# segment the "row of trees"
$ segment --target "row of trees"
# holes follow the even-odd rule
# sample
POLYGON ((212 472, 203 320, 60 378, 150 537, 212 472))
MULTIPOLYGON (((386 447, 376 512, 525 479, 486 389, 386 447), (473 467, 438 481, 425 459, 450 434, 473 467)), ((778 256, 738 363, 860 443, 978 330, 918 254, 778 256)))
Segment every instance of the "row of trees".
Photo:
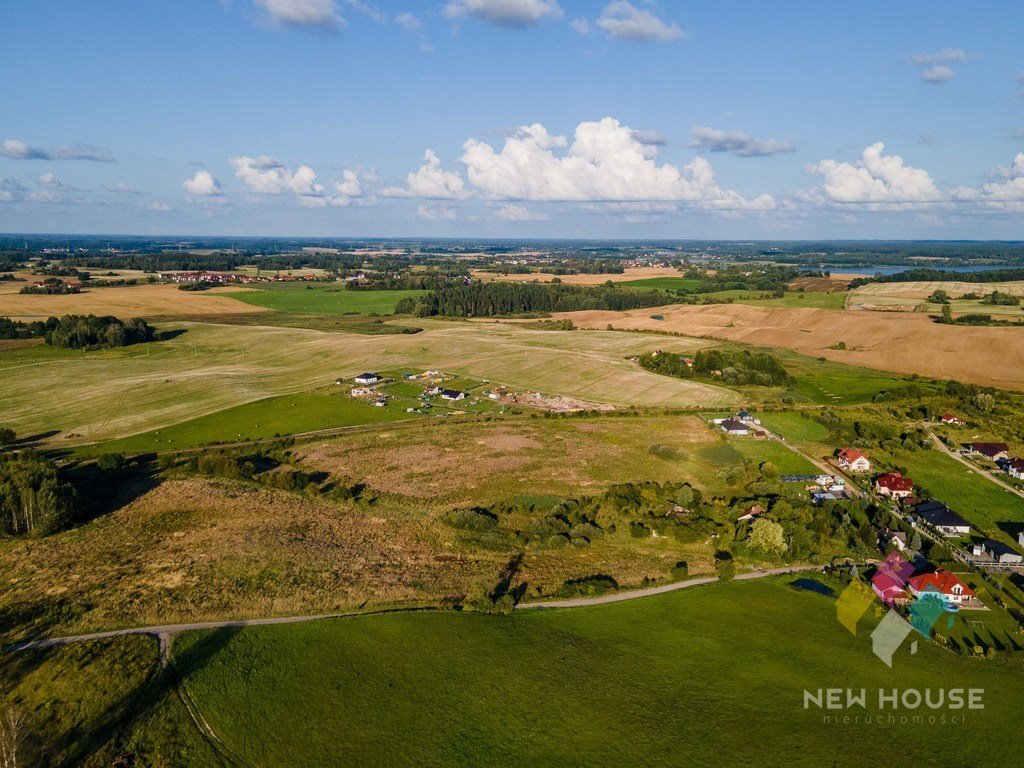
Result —
POLYGON ((466 285, 451 286, 417 297, 411 297, 401 300, 396 307, 396 313, 420 316, 467 316, 488 317, 586 310, 624 310, 657 306, 672 303, 672 296, 660 291, 637 291, 606 286, 588 287, 533 283, 477 282, 466 285))

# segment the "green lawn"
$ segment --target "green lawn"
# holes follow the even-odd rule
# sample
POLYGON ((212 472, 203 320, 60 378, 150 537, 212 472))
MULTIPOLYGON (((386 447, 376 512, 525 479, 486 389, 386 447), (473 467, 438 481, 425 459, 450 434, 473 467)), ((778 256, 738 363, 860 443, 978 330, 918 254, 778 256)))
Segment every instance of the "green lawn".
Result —
POLYGON ((421 295, 426 291, 418 290, 393 290, 385 291, 347 290, 343 285, 336 283, 285 283, 271 284, 254 291, 224 292, 235 299, 256 306, 293 313, 360 314, 392 314, 397 302, 405 297, 421 295))
POLYGON ((890 669, 871 654, 870 617, 854 637, 836 621, 833 599, 789 586, 786 581, 713 585, 631 602, 569 610, 532 612, 505 617, 452 613, 395 614, 301 624, 188 634, 175 640, 174 657, 202 714, 223 741, 253 765, 328 766, 709 766, 802 766, 911 764, 917 767, 1010 764, 1019 750, 1015 734, 1024 711, 1019 663, 967 661, 942 653, 924 641, 913 657, 906 642, 890 669), (871 704, 837 713, 878 715, 877 689, 947 689, 984 688, 984 709, 968 711, 966 725, 900 723, 899 717, 931 713, 899 708, 893 725, 824 724, 822 710, 804 708, 803 690, 866 688, 871 704))
POLYGON ((918 485, 927 489, 933 497, 945 503, 964 517, 968 522, 992 536, 1016 545, 1015 539, 1010 538, 1000 524, 1007 525, 1012 530, 1017 530, 1024 522, 1024 499, 1001 488, 982 476, 980 469, 974 471, 936 449, 911 452, 897 451, 890 456, 891 461, 898 466, 906 468, 908 474, 918 485))
MULTIPOLYGON (((775 441, 771 440, 738 437, 729 439, 726 447, 730 448, 759 465, 763 462, 771 462, 782 474, 817 474, 818 470, 804 458, 775 441)), ((723 462, 724 465, 736 462, 723 462)))
POLYGON ((815 442, 822 442, 828 438, 829 432, 822 424, 812 418, 805 418, 800 412, 789 411, 785 412, 765 412, 757 414, 763 425, 777 434, 794 443, 815 442))
POLYGON ((211 443, 264 438, 330 428, 420 418, 419 414, 406 413, 405 408, 416 404, 402 399, 391 400, 386 407, 376 407, 366 398, 354 399, 345 394, 297 393, 267 398, 216 412, 161 429, 78 449, 77 453, 88 455, 117 452, 128 454, 189 448, 211 443))

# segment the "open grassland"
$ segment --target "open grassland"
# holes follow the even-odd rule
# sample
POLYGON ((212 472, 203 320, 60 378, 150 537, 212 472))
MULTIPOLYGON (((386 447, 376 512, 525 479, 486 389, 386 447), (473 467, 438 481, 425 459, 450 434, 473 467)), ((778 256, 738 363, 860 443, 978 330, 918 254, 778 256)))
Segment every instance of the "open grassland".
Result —
MULTIPOLYGON (((377 492, 445 504, 486 504, 528 492, 560 497, 598 492, 614 481, 686 481, 714 495, 728 491, 718 474, 723 468, 742 464, 745 457, 757 464, 763 461, 792 464, 796 455, 773 442, 739 438, 728 439, 695 416, 623 416, 519 419, 510 423, 432 423, 421 429, 368 433, 297 446, 296 455, 306 464, 330 474, 360 480, 377 492), (652 444, 675 449, 676 458, 664 459, 647 453, 652 444)), ((802 471, 813 471, 805 461, 797 464, 802 471)))
POLYGON ((800 444, 808 442, 820 443, 828 438, 829 432, 822 424, 812 418, 806 418, 798 412, 790 411, 786 412, 764 412, 756 414, 764 426, 791 442, 800 444))
POLYGON ((555 278, 560 279, 564 284, 593 286, 600 285, 610 281, 614 283, 628 283, 632 281, 647 281, 653 278, 671 279, 676 280, 683 276, 677 269, 653 267, 626 267, 623 273, 609 274, 581 274, 559 275, 543 272, 534 272, 527 274, 505 274, 476 270, 470 271, 473 278, 488 281, 501 280, 499 281, 527 282, 531 281, 548 282, 555 278))
POLYGON ((1012 736, 1024 712, 1021 666, 1005 662, 975 662, 947 655, 923 641, 916 656, 900 650, 891 670, 871 654, 869 632, 877 618, 870 613, 857 637, 838 624, 832 598, 797 590, 780 580, 708 586, 631 602, 580 609, 519 613, 510 617, 447 613, 391 615, 187 635, 175 642, 174 656, 189 673, 184 683, 215 733, 252 764, 305 766, 566 766, 820 766, 910 763, 921 768, 1011 763, 1017 747, 1012 736), (804 708, 803 692, 822 688, 867 689, 869 705, 832 714, 878 715, 877 690, 984 688, 984 710, 934 712, 897 707, 892 725, 824 724, 825 710, 804 708), (952 726, 947 720, 952 714, 966 715, 966 724, 952 726), (924 715, 923 723, 900 722, 901 716, 924 715))
POLYGON ((353 399, 340 390, 332 394, 321 392, 302 392, 265 398, 160 429, 90 446, 83 446, 78 454, 118 452, 128 454, 184 449, 213 443, 260 439, 311 431, 367 424, 400 421, 412 418, 423 418, 418 414, 410 414, 404 409, 414 401, 392 401, 383 407, 375 407, 370 398, 353 399))
MULTIPOLYGON (((783 472, 809 473, 813 468, 776 443, 738 438, 726 440, 695 416, 524 418, 511 422, 419 421, 399 429, 367 431, 293 447, 294 464, 335 484, 359 489, 355 502, 270 489, 247 482, 197 477, 148 477, 117 491, 107 512, 76 528, 44 538, 0 541, 0 610, 8 633, 53 634, 180 621, 304 614, 400 605, 446 605, 493 588, 520 547, 512 539, 480 543, 442 521, 447 510, 513 501, 523 508, 509 524, 521 530, 563 498, 598 494, 615 482, 688 481, 709 496, 732 495, 724 470, 770 460, 783 472), (654 444, 672 449, 667 459, 648 453, 654 444)), ((605 573, 625 587, 638 586, 646 579, 667 580, 676 562, 686 560, 693 572, 712 572, 715 541, 679 542, 673 537, 633 538, 625 525, 584 547, 528 548, 517 573, 532 597, 554 592, 568 579, 605 573)))
MULTIPOLYGON (((54 768, 106 768, 123 765, 152 766, 163 765, 220 767, 224 765, 195 726, 168 679, 159 669, 155 640, 136 636, 31 652, 0 655, 0 701, 23 714, 28 737, 22 747, 18 765, 54 768)), ((195 653, 191 658, 197 663, 201 660, 195 653)))
POLYGON ((299 282, 261 285, 250 290, 238 290, 230 286, 217 290, 217 295, 226 296, 256 307, 295 313, 322 314, 392 314, 398 301, 406 297, 422 295, 425 291, 418 290, 371 291, 365 290, 348 290, 344 284, 299 282))
POLYGON ((24 435, 59 429, 58 445, 70 445, 121 437, 157 429, 270 396, 320 389, 340 376, 350 377, 364 370, 398 370, 435 369, 523 389, 573 397, 585 402, 664 407, 700 407, 733 403, 739 396, 724 388, 660 376, 627 361, 627 356, 658 348, 663 340, 616 332, 586 333, 521 329, 511 324, 430 322, 422 333, 411 335, 367 336, 319 332, 307 329, 182 323, 184 333, 168 341, 109 350, 75 353, 43 347, 20 347, 0 352, 4 421, 24 435))
POLYGON ((810 291, 805 292, 795 291, 787 291, 782 298, 773 298, 770 293, 762 291, 738 290, 727 290, 705 294, 701 296, 752 306, 769 307, 815 308, 837 310, 843 310, 846 296, 843 292, 810 291))
POLYGON ((807 355, 871 368, 945 379, 952 379, 1012 389, 1024 389, 1024 337, 1017 328, 944 326, 920 314, 842 312, 819 309, 769 308, 735 305, 677 306, 621 312, 595 311, 564 313, 558 316, 570 319, 579 327, 653 330, 675 332, 691 336, 710 337, 792 349, 807 355), (652 314, 662 315, 663 320, 652 319, 652 314), (834 349, 842 341, 847 349, 834 349))
POLYGON ((892 463, 905 469, 907 474, 918 485, 927 489, 933 497, 947 504, 973 525, 991 536, 1009 543, 1016 543, 1016 534, 1024 528, 1024 499, 998 486, 982 476, 981 469, 971 470, 959 461, 936 450, 898 451, 886 456, 892 463))
MULTIPOLYGON (((200 318, 219 315, 237 315, 264 312, 264 309, 240 302, 231 297, 212 291, 199 292, 181 291, 174 285, 139 285, 135 286, 87 289, 78 294, 62 295, 39 295, 11 293, 0 294, 0 315, 23 321, 73 314, 113 315, 122 318, 140 317, 151 318, 200 318)), ((25 284, 15 283, 18 288, 25 284)))

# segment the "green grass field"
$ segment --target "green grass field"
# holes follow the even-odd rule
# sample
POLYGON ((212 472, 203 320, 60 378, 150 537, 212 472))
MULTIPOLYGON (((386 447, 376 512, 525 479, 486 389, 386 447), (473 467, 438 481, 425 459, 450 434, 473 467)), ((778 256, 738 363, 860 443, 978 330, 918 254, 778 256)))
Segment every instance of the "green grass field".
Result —
MULTIPOLYGON (((871 654, 870 618, 855 637, 837 623, 833 599, 777 581, 708 586, 627 603, 499 617, 451 613, 396 614, 304 624, 187 634, 176 641, 173 655, 202 714, 222 740, 252 764, 306 766, 569 766, 801 766, 911 764, 919 768, 1012 763, 1017 747, 1012 737, 1024 712, 1021 665, 1008 662, 971 662, 941 653, 926 643, 913 657, 904 643, 891 670, 871 654), (900 722, 900 717, 931 713, 898 708, 893 725, 824 724, 822 710, 804 708, 803 690, 865 688, 876 702, 878 689, 984 688, 984 709, 968 711, 966 725, 900 722)), ((837 713, 879 715, 877 703, 837 713)))
POLYGON ((692 291, 700 287, 701 281, 697 279, 678 277, 656 277, 654 278, 647 278, 625 281, 617 283, 617 286, 622 287, 652 290, 673 290, 692 291))
POLYGON ((794 443, 815 442, 822 442, 828 438, 829 432, 823 425, 811 418, 805 418, 798 412, 791 411, 787 412, 765 412, 757 414, 763 425, 777 434, 794 443))
POLYGON ((1010 537, 999 524, 1008 524, 1011 529, 1018 530, 1024 522, 1024 499, 1001 488, 981 475, 979 470, 972 470, 936 449, 910 452, 900 450, 888 456, 894 464, 906 468, 908 476, 931 493, 933 497, 945 503, 964 517, 968 522, 992 536, 1016 545, 1015 539, 1010 537))
POLYGON ((737 437, 731 438, 726 442, 703 447, 699 452, 700 457, 718 467, 736 466, 743 463, 743 459, 748 459, 757 465, 767 461, 773 463, 782 474, 817 474, 816 468, 805 459, 777 442, 770 440, 756 440, 751 438, 737 437))
POLYGON ((805 292, 787 291, 784 297, 778 299, 774 298, 763 298, 767 292, 746 290, 729 290, 703 294, 709 297, 724 300, 731 300, 735 303, 766 307, 815 308, 838 310, 842 310, 845 304, 846 292, 829 292, 809 291, 805 292))
POLYGON ((252 305, 291 313, 344 314, 392 314, 398 301, 409 296, 422 295, 425 291, 415 290, 375 291, 349 290, 337 283, 299 283, 270 284, 252 291, 227 291, 222 294, 252 305))
POLYGON ((410 418, 424 418, 419 414, 404 411, 412 402, 393 400, 384 407, 375 407, 367 398, 353 399, 346 394, 296 393, 267 398, 203 416, 164 428, 92 446, 83 446, 77 453, 84 455, 117 452, 128 454, 181 449, 219 442, 256 439, 338 427, 398 421, 410 418))

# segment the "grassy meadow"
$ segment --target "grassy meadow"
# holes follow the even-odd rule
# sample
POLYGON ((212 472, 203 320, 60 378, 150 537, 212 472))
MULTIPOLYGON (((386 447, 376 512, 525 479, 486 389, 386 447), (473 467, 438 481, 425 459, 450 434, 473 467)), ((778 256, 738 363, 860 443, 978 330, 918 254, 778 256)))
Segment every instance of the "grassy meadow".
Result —
POLYGON ((349 290, 343 285, 336 283, 319 283, 298 282, 290 283, 269 284, 251 290, 233 291, 229 288, 217 291, 217 295, 226 296, 257 307, 293 313, 316 314, 392 314, 398 301, 404 298, 424 294, 422 290, 397 290, 383 291, 349 290))
MULTIPOLYGON (((948 655, 926 643, 914 657, 903 647, 891 670, 871 654, 869 632, 876 618, 870 612, 857 637, 837 623, 832 598, 792 587, 784 580, 707 586, 632 602, 577 609, 518 613, 511 617, 448 613, 397 614, 303 624, 185 635, 175 642, 174 657, 186 672, 185 685, 214 731, 251 764, 308 766, 505 765, 791 766, 860 765, 911 761, 916 766, 1002 764, 1012 760, 1012 746, 1005 738, 1024 714, 1021 667, 999 662, 981 664, 948 655), (870 697, 879 689, 984 688, 984 710, 968 711, 966 724, 823 724, 823 711, 803 709, 804 689, 867 688, 870 697)), ((839 714, 879 714, 876 705, 839 714)), ((896 715, 923 713, 902 709, 896 715)))

